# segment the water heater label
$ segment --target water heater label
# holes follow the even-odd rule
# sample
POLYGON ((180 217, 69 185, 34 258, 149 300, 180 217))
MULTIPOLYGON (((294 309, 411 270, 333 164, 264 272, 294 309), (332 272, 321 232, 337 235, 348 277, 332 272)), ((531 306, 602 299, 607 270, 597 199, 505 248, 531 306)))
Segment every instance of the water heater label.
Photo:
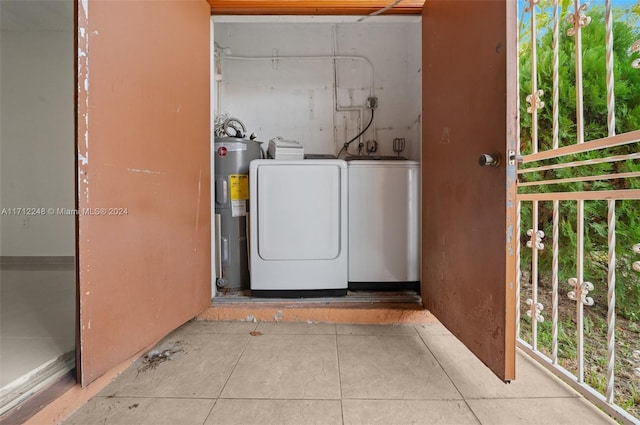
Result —
POLYGON ((230 198, 232 201, 239 200, 245 200, 249 199, 249 176, 244 174, 230 174, 229 177, 230 194, 230 198))
POLYGON ((231 203, 231 209, 232 217, 236 217, 245 216, 247 215, 246 208, 246 200, 232 200, 231 203))
POLYGON ((249 176, 245 174, 232 174, 228 175, 229 181, 232 217, 246 216, 246 212, 247 210, 246 205, 249 198, 249 176))

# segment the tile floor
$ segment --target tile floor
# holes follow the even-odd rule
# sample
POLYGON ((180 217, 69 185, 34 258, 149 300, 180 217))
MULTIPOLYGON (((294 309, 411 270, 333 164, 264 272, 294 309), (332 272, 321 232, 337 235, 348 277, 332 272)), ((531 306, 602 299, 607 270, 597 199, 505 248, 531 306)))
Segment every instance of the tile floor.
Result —
POLYGON ((66 421, 64 425, 117 424, 138 424, 229 425, 374 424, 598 424, 615 423, 572 390, 520 352, 517 365, 518 380, 505 385, 483 366, 461 343, 439 324, 410 326, 227 322, 196 322, 186 324, 165 338, 154 350, 173 352, 170 359, 147 368, 143 359, 138 360, 66 421))
POLYGON ((50 265, 0 265, 0 389, 47 362, 75 349, 75 273, 73 264, 54 264, 50 265))

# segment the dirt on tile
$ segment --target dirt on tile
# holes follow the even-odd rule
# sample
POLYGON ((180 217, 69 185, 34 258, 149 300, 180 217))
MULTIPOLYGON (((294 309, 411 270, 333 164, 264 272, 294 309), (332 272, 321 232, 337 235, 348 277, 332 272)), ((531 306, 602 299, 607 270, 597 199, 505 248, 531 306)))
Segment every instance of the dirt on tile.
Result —
POLYGON ((141 365, 138 368, 138 374, 155 369, 160 364, 171 359, 175 354, 184 352, 181 341, 176 341, 168 347, 159 347, 151 350, 143 356, 141 365))

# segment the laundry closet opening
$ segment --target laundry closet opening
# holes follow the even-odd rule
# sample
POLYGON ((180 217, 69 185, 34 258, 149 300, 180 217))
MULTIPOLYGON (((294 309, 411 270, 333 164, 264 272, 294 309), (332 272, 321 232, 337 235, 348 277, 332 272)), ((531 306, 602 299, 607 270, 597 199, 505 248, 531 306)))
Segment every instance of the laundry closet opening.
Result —
POLYGON ((293 299, 299 301, 341 303, 372 301, 420 303, 420 243, 421 71, 421 17, 415 16, 240 16, 212 16, 212 118, 211 157, 212 174, 212 291, 215 303, 293 299))

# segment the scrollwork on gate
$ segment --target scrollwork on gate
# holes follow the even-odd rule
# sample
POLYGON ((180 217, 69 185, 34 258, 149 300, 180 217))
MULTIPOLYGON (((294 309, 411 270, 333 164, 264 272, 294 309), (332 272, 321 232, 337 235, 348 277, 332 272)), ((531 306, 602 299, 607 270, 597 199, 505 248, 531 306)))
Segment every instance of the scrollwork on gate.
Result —
POLYGON ((591 18, 585 14, 589 7, 589 3, 583 3, 574 14, 569 14, 566 19, 567 22, 573 26, 567 30, 567 36, 575 36, 577 27, 586 27, 591 22, 591 18))
POLYGON ((578 282, 577 278, 569 278, 568 282, 574 289, 567 294, 568 298, 575 301, 580 300, 581 303, 586 306, 590 306, 594 305, 594 301, 592 297, 588 297, 588 293, 594 289, 594 285, 590 282, 585 281, 581 283, 578 282))
MULTIPOLYGON (((631 49, 630 47, 631 52, 640 53, 640 40, 637 40, 632 44, 631 49)), ((640 58, 632 61, 631 66, 637 69, 640 69, 640 58)))

